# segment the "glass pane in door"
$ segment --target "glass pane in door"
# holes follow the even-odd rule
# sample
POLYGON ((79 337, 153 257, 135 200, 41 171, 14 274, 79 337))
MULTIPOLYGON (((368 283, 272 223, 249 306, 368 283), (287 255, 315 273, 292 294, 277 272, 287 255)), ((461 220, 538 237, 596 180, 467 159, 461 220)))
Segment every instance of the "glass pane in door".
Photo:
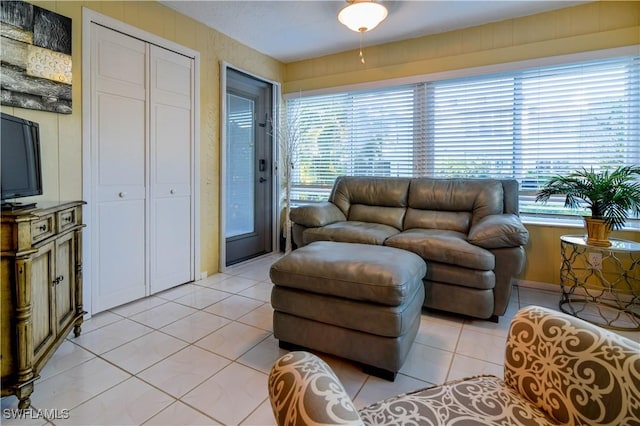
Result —
POLYGON ((255 232, 254 207, 254 193, 255 189, 254 164, 255 153, 254 128, 254 119, 255 104, 253 100, 234 95, 227 94, 227 157, 226 171, 227 175, 226 184, 226 225, 225 234, 226 238, 255 232))

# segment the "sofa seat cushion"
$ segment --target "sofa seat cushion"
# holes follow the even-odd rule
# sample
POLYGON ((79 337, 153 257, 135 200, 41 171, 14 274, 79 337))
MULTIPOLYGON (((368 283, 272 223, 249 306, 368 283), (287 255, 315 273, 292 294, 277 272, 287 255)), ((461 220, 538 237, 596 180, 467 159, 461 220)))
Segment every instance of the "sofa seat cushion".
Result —
POLYGON ((430 261, 456 265, 471 269, 490 271, 495 268, 495 258, 490 251, 471 244, 466 240, 466 234, 459 232, 447 230, 419 229, 410 229, 387 238, 384 244, 388 246, 408 250, 430 261))
POLYGON ((322 227, 306 229, 303 234, 303 241, 305 245, 317 241, 329 241, 366 244, 382 245, 387 238, 400 232, 399 230, 392 226, 378 223, 373 223, 357 221, 341 221, 322 227))
POLYGON ((388 306, 400 306, 415 296, 417 287, 423 286, 422 279, 426 272, 425 262, 414 253, 389 247, 373 245, 320 241, 295 250, 275 262, 270 269, 270 276, 273 283, 278 286, 283 286, 320 294, 353 300, 372 302, 388 306))
POLYGON ((446 383, 446 384, 427 388, 393 397, 364 408, 359 411, 360 417, 365 425, 398 424, 421 424, 436 425, 471 424, 494 425, 555 425, 560 424, 542 413, 537 407, 504 383, 503 379, 493 376, 483 375, 446 383))
POLYGON ((428 272, 424 279, 430 281, 452 284, 482 290, 489 290, 495 288, 495 273, 492 271, 464 268, 459 266, 430 261, 428 264, 428 272))

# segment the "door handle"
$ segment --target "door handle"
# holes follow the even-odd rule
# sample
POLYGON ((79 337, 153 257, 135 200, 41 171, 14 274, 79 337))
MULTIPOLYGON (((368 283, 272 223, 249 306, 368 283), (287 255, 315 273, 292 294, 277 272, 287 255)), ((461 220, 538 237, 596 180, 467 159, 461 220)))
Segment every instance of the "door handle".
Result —
POLYGON ((259 180, 260 183, 263 183, 267 181, 267 179, 263 177, 260 177, 259 180))
POLYGON ((264 159, 260 159, 259 162, 259 171, 263 172, 264 171, 266 170, 266 160, 264 159))

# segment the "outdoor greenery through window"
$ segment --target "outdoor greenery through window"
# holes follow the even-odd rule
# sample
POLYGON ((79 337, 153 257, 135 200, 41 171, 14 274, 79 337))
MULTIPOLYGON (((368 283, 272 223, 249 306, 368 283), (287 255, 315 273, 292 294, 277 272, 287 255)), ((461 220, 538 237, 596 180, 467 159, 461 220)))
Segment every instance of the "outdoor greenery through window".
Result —
POLYGON ((597 169, 640 164, 640 56, 633 56, 454 79, 327 95, 291 97, 286 107, 297 114, 300 131, 299 151, 293 172, 292 202, 320 201, 326 199, 336 177, 341 175, 515 178, 520 182, 520 210, 524 213, 577 214, 564 209, 562 197, 545 204, 535 203, 536 192, 551 175, 568 173, 584 167, 597 169))

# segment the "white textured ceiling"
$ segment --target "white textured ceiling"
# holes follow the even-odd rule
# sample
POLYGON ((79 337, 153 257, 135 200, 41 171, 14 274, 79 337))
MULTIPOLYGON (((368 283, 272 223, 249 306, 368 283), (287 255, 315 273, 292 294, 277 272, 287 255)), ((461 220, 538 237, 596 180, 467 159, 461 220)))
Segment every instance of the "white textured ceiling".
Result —
MULTIPOLYGON (((349 30, 338 22, 337 17, 339 10, 347 5, 346 1, 329 0, 251 1, 246 0, 224 1, 204 1, 178 0, 159 2, 261 52, 286 63, 358 48, 360 35, 349 30)), ((394 0, 380 2, 388 8, 388 17, 378 27, 364 35, 364 45, 368 46, 463 28, 542 12, 577 5, 589 1, 555 0, 417 0, 407 1, 394 0)))

